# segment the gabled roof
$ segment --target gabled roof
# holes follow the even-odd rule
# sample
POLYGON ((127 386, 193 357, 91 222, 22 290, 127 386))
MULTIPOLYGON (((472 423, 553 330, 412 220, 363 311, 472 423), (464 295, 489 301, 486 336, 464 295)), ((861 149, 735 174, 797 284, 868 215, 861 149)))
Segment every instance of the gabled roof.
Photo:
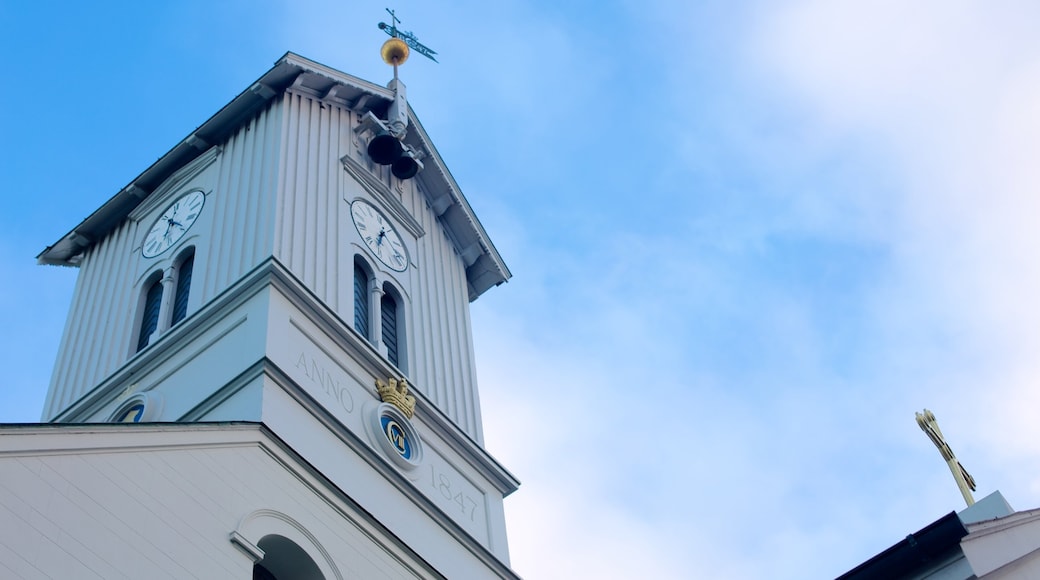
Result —
POLYGON ((893 579, 909 577, 916 571, 934 565, 959 549, 961 539, 969 532, 955 511, 951 512, 913 534, 909 534, 906 538, 839 577, 839 580, 893 579))
MULTIPOLYGON (((175 172, 192 161, 213 145, 222 142, 274 98, 289 87, 313 94, 324 100, 340 104, 360 113, 373 110, 380 114, 393 101, 393 93, 388 89, 335 70, 290 52, 277 61, 274 67, 154 163, 62 238, 38 255, 39 264, 77 266, 82 253, 120 224, 133 209, 175 172)), ((426 168, 416 176, 466 264, 470 301, 474 300, 486 290, 509 279, 511 274, 413 111, 409 106, 409 130, 404 142, 429 155, 422 160, 426 168)))

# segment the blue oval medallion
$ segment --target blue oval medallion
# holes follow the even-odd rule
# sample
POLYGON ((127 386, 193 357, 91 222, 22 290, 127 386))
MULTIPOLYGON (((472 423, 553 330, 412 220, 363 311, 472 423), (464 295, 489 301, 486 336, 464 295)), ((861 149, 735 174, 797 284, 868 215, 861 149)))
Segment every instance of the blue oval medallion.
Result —
POLYGON ((385 415, 380 418, 381 425, 385 435, 397 453, 407 460, 411 459, 412 453, 412 447, 405 429, 391 416, 385 415))

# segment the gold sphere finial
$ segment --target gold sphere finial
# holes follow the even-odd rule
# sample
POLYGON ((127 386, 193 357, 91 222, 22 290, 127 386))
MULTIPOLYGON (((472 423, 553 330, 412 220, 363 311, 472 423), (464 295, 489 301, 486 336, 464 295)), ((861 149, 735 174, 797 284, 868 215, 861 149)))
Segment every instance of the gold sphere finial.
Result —
POLYGON ((380 51, 382 59, 388 64, 393 65, 401 65, 407 60, 410 52, 408 45, 401 39, 396 37, 392 37, 383 44, 380 51))

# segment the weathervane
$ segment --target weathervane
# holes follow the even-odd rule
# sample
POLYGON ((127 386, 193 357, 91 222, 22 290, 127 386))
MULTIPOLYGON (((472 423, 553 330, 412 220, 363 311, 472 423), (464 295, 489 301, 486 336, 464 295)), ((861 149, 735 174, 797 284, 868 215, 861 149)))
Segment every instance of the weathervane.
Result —
POLYGON ((938 425, 935 415, 929 409, 924 409, 923 413, 915 413, 916 419, 919 426, 928 436, 936 446, 949 467, 958 486, 968 506, 975 504, 971 492, 976 489, 975 481, 956 458, 952 450, 946 442, 938 425))
MULTIPOLYGON (((436 52, 419 42, 418 38, 411 32, 401 30, 396 26, 401 22, 395 15, 393 10, 386 8, 391 17, 391 24, 380 22, 377 26, 392 38, 396 38, 402 40, 406 46, 410 47, 420 54, 436 62, 438 62, 434 56, 436 52)), ((396 67, 398 64, 402 64, 408 58, 408 51, 406 47, 403 56, 398 63, 387 60, 388 64, 392 64, 396 67)), ((390 42, 389 40, 384 46, 384 50, 390 42)), ((384 60, 388 59, 384 53, 384 60)))

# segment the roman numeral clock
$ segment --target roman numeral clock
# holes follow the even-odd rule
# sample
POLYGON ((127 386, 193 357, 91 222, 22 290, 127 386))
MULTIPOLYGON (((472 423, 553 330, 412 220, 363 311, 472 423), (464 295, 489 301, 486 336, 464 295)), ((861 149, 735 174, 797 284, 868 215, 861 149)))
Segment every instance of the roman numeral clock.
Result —
POLYGON ((404 272, 408 264, 407 250, 404 245, 400 235, 389 220, 377 209, 367 202, 360 199, 354 201, 351 205, 351 216, 356 229, 369 249, 378 260, 391 269, 397 272, 404 272))
POLYGON ((192 226, 202 210, 205 200, 205 195, 200 191, 193 191, 180 197, 169 206, 155 222, 146 235, 142 247, 142 255, 146 258, 150 258, 160 255, 179 241, 192 226))

